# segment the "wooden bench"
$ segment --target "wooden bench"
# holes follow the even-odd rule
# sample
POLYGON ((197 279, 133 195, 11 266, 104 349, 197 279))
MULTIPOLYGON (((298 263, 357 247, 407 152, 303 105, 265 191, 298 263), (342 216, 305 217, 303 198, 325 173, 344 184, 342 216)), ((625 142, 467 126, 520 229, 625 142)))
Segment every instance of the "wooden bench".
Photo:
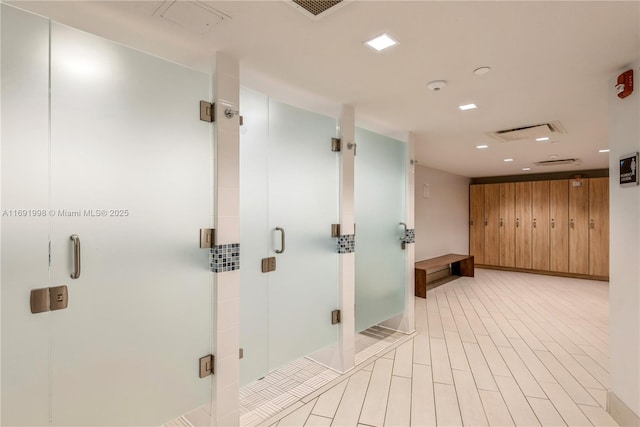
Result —
POLYGON ((446 276, 463 276, 474 277, 474 257, 470 255, 450 254, 445 255, 421 261, 415 262, 415 296, 426 298, 427 284, 435 282, 432 280, 428 280, 428 270, 433 270, 439 267, 450 267, 450 273, 446 276))

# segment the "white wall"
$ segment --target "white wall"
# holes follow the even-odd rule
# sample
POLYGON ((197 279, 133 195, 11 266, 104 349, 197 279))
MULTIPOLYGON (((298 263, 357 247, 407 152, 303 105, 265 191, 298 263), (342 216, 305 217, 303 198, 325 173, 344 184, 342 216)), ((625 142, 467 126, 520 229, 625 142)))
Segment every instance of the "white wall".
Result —
MULTIPOLYGON (((609 137, 610 155, 610 252, 610 320, 611 392, 638 416, 640 412, 640 187, 619 187, 619 160, 621 156, 640 151, 640 88, 637 84, 633 94, 624 99, 619 99, 615 93, 614 86, 618 72, 609 79, 609 137)), ((640 77, 640 61, 633 64, 635 81, 640 77)), ((619 72, 631 68, 627 66, 619 72)))
POLYGON ((470 179, 465 177, 422 166, 416 164, 415 173, 415 226, 416 232, 415 255, 416 261, 422 260, 450 253, 468 254, 469 244, 469 198, 468 194, 470 179), (423 192, 424 185, 429 185, 429 198, 425 200, 423 192))

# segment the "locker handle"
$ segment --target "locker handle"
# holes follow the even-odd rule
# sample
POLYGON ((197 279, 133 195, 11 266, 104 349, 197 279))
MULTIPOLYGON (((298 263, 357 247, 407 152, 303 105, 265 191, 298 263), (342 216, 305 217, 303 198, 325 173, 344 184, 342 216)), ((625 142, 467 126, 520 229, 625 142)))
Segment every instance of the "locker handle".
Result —
POLYGON ((71 275, 71 279, 79 279, 81 272, 81 251, 80 240, 77 234, 70 235, 70 239, 73 243, 74 252, 73 259, 74 269, 71 275))
POLYGON ((590 228, 593 229, 595 228, 595 223, 593 219, 591 219, 590 222, 590 228))
POLYGON ((504 222, 503 218, 500 218, 500 224, 499 222, 500 227, 503 227, 504 223, 504 222))
POLYGON ((533 220, 533 228, 536 228, 537 227, 537 223, 535 217, 533 220))
POLYGON ((520 225, 520 223, 519 218, 516 218, 516 227, 517 229, 520 225))
POLYGON ((570 219, 570 228, 573 228, 571 229, 575 228, 575 224, 573 219, 570 219))
POLYGON ((487 226, 488 224, 488 220, 486 217, 484 220, 484 225, 487 226))
POLYGON ((555 219, 552 219, 551 222, 551 227, 554 228, 555 228, 555 219))

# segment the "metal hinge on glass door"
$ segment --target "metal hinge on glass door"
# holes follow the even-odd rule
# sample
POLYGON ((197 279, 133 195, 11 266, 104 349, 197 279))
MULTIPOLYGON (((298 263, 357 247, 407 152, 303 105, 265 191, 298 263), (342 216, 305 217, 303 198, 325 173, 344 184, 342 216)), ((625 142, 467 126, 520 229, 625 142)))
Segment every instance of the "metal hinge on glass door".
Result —
POLYGON ((202 378, 215 374, 215 370, 214 366, 215 362, 215 356, 211 354, 199 358, 199 377, 202 378))
POLYGON ((211 103, 206 101, 200 100, 200 120, 211 123, 215 122, 215 103, 211 103))

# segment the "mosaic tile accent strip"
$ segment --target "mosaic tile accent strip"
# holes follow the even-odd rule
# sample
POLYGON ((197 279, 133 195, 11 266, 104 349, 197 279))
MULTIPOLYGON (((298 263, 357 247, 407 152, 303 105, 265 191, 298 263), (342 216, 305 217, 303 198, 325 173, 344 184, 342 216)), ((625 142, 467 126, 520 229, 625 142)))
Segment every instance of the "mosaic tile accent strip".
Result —
POLYGON ((355 235, 342 235, 338 237, 337 244, 337 252, 341 254, 344 253, 351 253, 355 252, 355 235))
POLYGON ((210 250, 210 267, 211 271, 217 273, 238 270, 240 269, 240 243, 235 243, 233 244, 217 245, 210 250))
POLYGON ((405 242, 406 243, 415 243, 415 229, 407 229, 406 233, 405 242))

